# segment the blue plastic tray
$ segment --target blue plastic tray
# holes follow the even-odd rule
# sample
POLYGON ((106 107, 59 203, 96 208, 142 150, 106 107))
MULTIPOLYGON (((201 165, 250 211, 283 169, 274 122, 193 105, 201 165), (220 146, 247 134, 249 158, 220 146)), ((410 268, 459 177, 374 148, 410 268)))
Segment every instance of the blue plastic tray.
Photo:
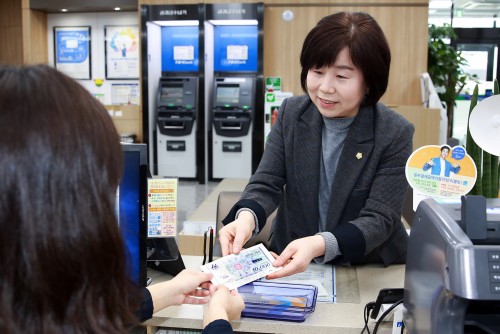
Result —
POLYGON ((313 312, 315 308, 318 290, 316 286, 311 285, 282 282, 260 281, 255 281, 237 289, 245 302, 245 308, 241 315, 244 317, 258 318, 300 322, 304 321, 307 315, 313 312))

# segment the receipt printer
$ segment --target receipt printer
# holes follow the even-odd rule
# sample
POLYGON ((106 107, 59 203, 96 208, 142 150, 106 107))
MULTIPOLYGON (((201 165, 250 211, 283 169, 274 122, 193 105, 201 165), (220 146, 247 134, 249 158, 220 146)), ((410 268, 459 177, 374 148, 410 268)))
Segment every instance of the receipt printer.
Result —
POLYGON ((461 201, 448 202, 426 199, 419 204, 412 225, 407 257, 404 290, 404 322, 409 334, 434 333, 438 334, 481 333, 500 333, 500 199, 486 199, 481 196, 463 196, 461 201))

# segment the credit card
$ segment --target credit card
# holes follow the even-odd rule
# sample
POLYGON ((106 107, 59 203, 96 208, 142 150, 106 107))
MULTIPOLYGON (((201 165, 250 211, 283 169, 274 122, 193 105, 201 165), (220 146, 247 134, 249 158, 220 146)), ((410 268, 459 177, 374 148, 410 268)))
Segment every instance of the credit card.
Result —
POLYGON ((211 282, 217 285, 224 285, 230 290, 234 289, 251 282, 266 276, 269 274, 282 269, 282 267, 273 267, 274 258, 263 244, 259 244, 243 250, 237 255, 233 254, 220 258, 207 264, 201 266, 201 270, 204 272, 212 273, 214 276, 211 282))

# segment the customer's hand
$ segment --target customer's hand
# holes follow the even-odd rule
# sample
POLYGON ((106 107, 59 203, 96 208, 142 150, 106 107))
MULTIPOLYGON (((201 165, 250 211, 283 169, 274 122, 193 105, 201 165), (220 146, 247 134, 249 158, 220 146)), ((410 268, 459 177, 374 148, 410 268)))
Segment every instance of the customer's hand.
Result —
POLYGON ((211 292, 211 297, 207 308, 205 309, 203 322, 205 327, 214 320, 223 319, 229 321, 236 320, 240 318, 242 312, 245 307, 243 299, 236 290, 229 291, 227 287, 221 285, 216 287, 216 291, 211 292))
POLYGON ((185 269, 171 280, 173 292, 177 292, 174 295, 174 305, 189 304, 203 304, 207 302, 209 294, 210 294, 209 289, 212 284, 210 282, 214 274, 193 271, 185 269), (205 298, 198 298, 203 297, 205 298))
POLYGON ((270 274, 265 278, 272 279, 289 276, 306 270, 308 266, 315 257, 321 256, 325 255, 326 247, 324 238, 320 235, 313 236, 297 239, 288 244, 282 253, 277 257, 273 263, 275 267, 283 266, 283 269, 270 274))
POLYGON ((214 290, 215 289, 210 282, 214 274, 193 271, 185 269, 171 280, 164 282, 151 285, 148 288, 153 299, 154 313, 168 306, 186 304, 205 304, 209 301, 210 289, 214 290))
POLYGON ((224 256, 231 254, 238 254, 241 250, 244 244, 249 240, 252 235, 253 231, 255 227, 255 221, 253 216, 251 212, 245 211, 241 211, 236 220, 232 222, 220 229, 218 233, 221 246, 222 254, 224 256))

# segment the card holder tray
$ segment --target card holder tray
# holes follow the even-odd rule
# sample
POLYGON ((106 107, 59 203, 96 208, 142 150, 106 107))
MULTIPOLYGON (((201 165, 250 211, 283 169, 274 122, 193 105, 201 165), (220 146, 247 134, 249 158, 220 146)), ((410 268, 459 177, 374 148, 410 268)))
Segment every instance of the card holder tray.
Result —
POLYGON ((269 319, 299 322, 303 322, 308 314, 312 313, 315 309, 318 291, 318 287, 311 285, 282 282, 262 281, 256 281, 237 288, 239 293, 245 301, 245 308, 242 313, 242 317, 269 319))

